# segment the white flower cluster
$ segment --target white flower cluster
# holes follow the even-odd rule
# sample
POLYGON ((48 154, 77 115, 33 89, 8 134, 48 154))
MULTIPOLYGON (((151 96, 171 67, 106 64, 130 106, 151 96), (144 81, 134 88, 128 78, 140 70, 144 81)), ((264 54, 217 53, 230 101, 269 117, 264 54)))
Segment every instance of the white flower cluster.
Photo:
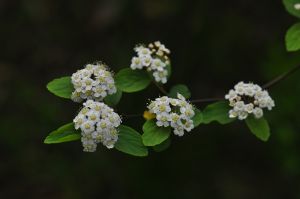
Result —
POLYGON ((239 120, 243 120, 247 118, 249 114, 253 114, 257 119, 261 118, 263 115, 263 109, 266 108, 271 111, 274 106, 275 106, 274 100, 270 97, 268 92, 262 89, 259 85, 251 83, 249 83, 239 82, 239 83, 235 85, 234 89, 230 90, 228 94, 225 97, 225 99, 229 100, 231 108, 232 107, 234 108, 229 111, 229 116, 230 118, 234 118, 238 117, 239 120))
POLYGON ((164 84, 167 82, 167 78, 168 74, 167 65, 170 64, 170 63, 168 55, 170 54, 170 50, 165 47, 166 46, 162 44, 158 41, 149 44, 148 47, 142 46, 144 45, 139 45, 133 49, 137 52, 138 56, 133 57, 131 61, 131 69, 135 70, 136 69, 141 69, 146 68, 148 72, 149 71, 153 72, 153 76, 156 82, 160 82, 164 84))
POLYGON ((296 10, 300 10, 300 3, 296 3, 295 5, 294 3, 294 7, 296 10))
POLYGON ((113 148, 115 143, 118 139, 118 132, 116 128, 121 124, 121 119, 119 115, 113 111, 113 109, 109 107, 105 104, 101 102, 97 102, 90 100, 88 100, 83 104, 84 106, 79 113, 74 119, 73 121, 75 125, 75 129, 81 129, 81 135, 82 135, 81 139, 84 151, 88 152, 92 152, 96 151, 97 143, 101 142, 104 145, 108 148, 113 148))
POLYGON ((73 101, 77 102, 81 102, 86 99, 91 99, 97 101, 101 101, 108 95, 110 95, 116 93, 116 88, 114 80, 112 76, 111 72, 108 71, 106 66, 104 64, 98 63, 96 64, 87 64, 85 68, 77 71, 77 72, 73 74, 71 78, 72 82, 73 85, 75 89, 71 97, 73 101))
POLYGON ((165 96, 155 99, 155 101, 151 101, 151 102, 148 106, 149 112, 155 114, 157 122, 156 121, 157 126, 162 126, 166 127, 171 126, 174 130, 174 134, 179 136, 183 136, 184 135, 184 131, 185 129, 188 133, 189 132, 194 128, 194 126, 192 118, 195 114, 193 108, 193 106, 187 102, 185 98, 181 95, 177 94, 178 99, 174 98, 170 98, 165 96))

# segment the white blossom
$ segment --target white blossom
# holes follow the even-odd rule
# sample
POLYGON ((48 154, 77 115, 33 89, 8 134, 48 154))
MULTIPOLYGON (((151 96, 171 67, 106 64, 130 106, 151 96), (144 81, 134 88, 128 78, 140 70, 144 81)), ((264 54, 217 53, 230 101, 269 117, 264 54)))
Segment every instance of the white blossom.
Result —
POLYGON ((173 128, 173 132, 175 135, 182 136, 184 135, 184 131, 190 132, 194 127, 193 121, 192 119, 195 114, 193 108, 193 106, 187 102, 185 98, 181 95, 177 93, 177 98, 170 98, 166 96, 161 97, 156 99, 155 100, 150 102, 148 106, 149 112, 155 114, 156 120, 156 125, 159 126, 167 127, 169 126, 173 128))
POLYGON ((155 71, 153 74, 153 75, 155 79, 155 81, 160 82, 164 84, 167 82, 167 76, 168 72, 166 70, 164 71, 155 71))
POLYGON ((142 62, 142 66, 148 67, 149 66, 150 66, 153 60, 151 56, 149 55, 147 56, 145 56, 141 57, 142 62))
POLYGON ((166 64, 159 59, 157 58, 156 58, 152 60, 152 62, 151 66, 150 66, 152 70, 163 71, 165 70, 166 64))
POLYGON ((88 152, 92 152, 96 151, 97 144, 101 142, 105 146, 108 148, 113 148, 118 139, 118 132, 116 128, 121 124, 121 119, 119 115, 113 111, 113 109, 109 107, 105 104, 101 102, 96 102, 91 100, 87 100, 83 105, 84 106, 78 114, 73 121, 75 125, 75 129, 80 129, 82 137, 81 139, 84 151, 88 152))
POLYGON ((253 111, 254 116, 257 118, 261 118, 263 115, 263 110, 260 108, 256 107, 253 111))
POLYGON ((137 45, 134 49, 137 54, 137 58, 135 55, 132 59, 130 68, 134 70, 139 69, 144 69, 144 67, 147 71, 152 72, 155 81, 159 83, 165 84, 167 81, 168 74, 167 65, 170 64, 169 58, 168 55, 170 54, 170 50, 165 47, 166 46, 162 44, 158 41, 151 43, 146 47, 143 45, 137 45))
POLYGON ((225 99, 229 100, 229 104, 232 108, 229 112, 229 117, 232 118, 237 118, 241 120, 247 119, 248 115, 253 114, 255 118, 259 119, 259 118, 263 117, 263 109, 266 108, 271 111, 274 106, 275 106, 275 103, 273 99, 272 99, 267 91, 262 89, 259 85, 251 83, 248 83, 240 82, 234 86, 234 89, 231 89, 228 94, 225 95, 225 99))
POLYGON ((300 10, 300 3, 296 3, 295 5, 294 3, 294 7, 296 10, 300 10))
POLYGON ((143 67, 142 61, 140 57, 133 57, 131 61, 131 67, 133 70, 138 69, 142 69, 143 67))
POLYGON ((150 49, 143 46, 139 46, 135 48, 135 50, 137 53, 139 57, 150 56, 151 56, 152 53, 150 49))
POLYGON ((112 73, 108 71, 106 66, 103 64, 98 63, 94 64, 87 64, 84 69, 79 70, 71 76, 71 80, 74 87, 74 90, 71 97, 73 101, 77 102, 81 102, 85 100, 89 100, 90 99, 96 101, 101 101, 108 95, 116 93, 116 88, 112 73))

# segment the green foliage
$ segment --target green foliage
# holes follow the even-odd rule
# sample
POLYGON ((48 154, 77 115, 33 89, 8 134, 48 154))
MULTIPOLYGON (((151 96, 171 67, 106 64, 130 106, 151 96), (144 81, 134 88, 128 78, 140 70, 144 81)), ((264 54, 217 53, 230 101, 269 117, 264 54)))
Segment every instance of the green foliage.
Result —
POLYGON ((133 70, 129 68, 126 68, 121 70, 115 75, 115 79, 117 88, 124 92, 130 93, 139 91, 145 89, 151 82, 151 78, 147 72, 143 70, 133 70))
POLYGON ((140 134, 135 130, 130 127, 124 125, 120 125, 118 129, 119 129, 119 135, 117 143, 115 144, 115 148, 120 151, 131 155, 136 156, 143 157, 148 155, 148 151, 147 147, 144 146, 142 141, 141 134, 140 134))
POLYGON ((154 146, 160 144, 164 141, 169 138, 171 131, 170 127, 159 127, 157 126, 155 121, 153 120, 149 120, 145 122, 143 126, 143 132, 144 132, 142 136, 143 144, 146 146, 154 146))
POLYGON ((174 86, 173 86, 170 91, 168 95, 168 96, 173 98, 177 98, 177 93, 181 94, 182 95, 186 98, 187 98, 187 99, 191 97, 191 93, 187 86, 183 84, 178 84, 174 86))
POLYGON ((246 123, 251 132, 258 138, 263 141, 268 141, 268 140, 270 136, 270 129, 267 120, 264 118, 257 119, 252 116, 250 116, 246 119, 246 123))
POLYGON ((230 118, 229 117, 229 113, 230 107, 226 101, 221 101, 208 105, 203 111, 203 122, 204 124, 208 124, 214 121, 216 121, 220 123, 221 124, 227 124, 235 120, 236 119, 230 118))
POLYGON ((71 97, 72 91, 73 93, 74 88, 71 81, 71 77, 67 76, 65 77, 58 78, 53 80, 47 84, 47 89, 52 93, 57 96, 64 98, 70 99, 71 97))
POLYGON ((171 64, 168 64, 166 67, 166 68, 168 72, 167 78, 169 79, 170 78, 172 73, 172 69, 171 64))
POLYGON ((300 49, 300 23, 296 23, 298 24, 293 25, 287 32, 285 39, 286 43, 286 47, 288 51, 296 51, 300 49))
POLYGON ((170 137, 164 141, 160 144, 153 146, 153 150, 156 152, 161 152, 169 148, 171 144, 171 140, 170 137))
MULTIPOLYGON (((135 156, 143 157, 148 155, 148 146, 153 148, 154 151, 159 152, 165 150, 170 146, 171 142, 170 133, 171 135, 171 127, 158 127, 155 120, 145 116, 143 117, 150 119, 145 122, 143 126, 143 135, 130 127, 123 125, 118 126, 119 134, 118 140, 115 144, 115 148, 120 151, 135 156)), ((103 101, 109 106, 116 106, 120 101, 124 92, 128 93, 140 91, 144 89, 150 84, 153 79, 152 75, 145 70, 133 70, 130 68, 126 68, 119 71, 115 76, 115 83, 118 91, 115 94, 106 96, 103 101)), ((201 123, 208 124, 215 121, 221 124, 227 124, 234 121, 235 119, 229 117, 229 112, 231 108, 227 101, 221 101, 210 104, 202 111, 194 107, 195 114, 192 119, 193 121, 194 127, 198 127, 201 123)), ((48 144, 72 141, 80 139, 81 135, 79 131, 75 130, 72 122, 61 127, 47 136, 44 142, 48 144)), ((71 82, 71 77, 64 77, 55 79, 47 85, 48 90, 58 96, 65 98, 70 98, 74 88, 71 82)), ((267 141, 270 135, 270 130, 267 122, 264 118, 259 119, 249 116, 246 120, 247 125, 253 134, 263 141, 267 141)), ((291 27, 286 34, 286 46, 289 51, 295 51, 300 49, 300 22, 291 27)), ((172 98, 177 98, 178 93, 182 95, 187 99, 191 97, 191 93, 188 87, 183 84, 177 84, 171 88, 167 95, 172 98)), ((285 4, 289 10, 295 2, 291 0, 285 0, 285 4)), ((168 78, 171 76, 171 65, 167 64, 168 78)), ((165 93, 164 89, 161 90, 165 93)))
POLYGON ((199 126, 203 121, 203 115, 201 111, 199 109, 195 108, 194 109, 195 114, 193 118, 192 118, 194 126, 195 127, 199 126))
POLYGON ((73 123, 69 123, 65 125, 52 132, 48 135, 44 141, 44 143, 49 144, 53 144, 67 142, 78 140, 82 137, 81 136, 80 131, 76 130, 73 123))
POLYGON ((294 16, 300 18, 300 10, 296 10, 294 6, 296 5, 294 4, 300 3, 300 0, 283 0, 283 2, 287 11, 294 16))
POLYGON ((107 95, 104 99, 104 101, 107 105, 112 106, 116 106, 118 104, 122 97, 122 90, 121 92, 118 88, 116 93, 111 95, 107 95))

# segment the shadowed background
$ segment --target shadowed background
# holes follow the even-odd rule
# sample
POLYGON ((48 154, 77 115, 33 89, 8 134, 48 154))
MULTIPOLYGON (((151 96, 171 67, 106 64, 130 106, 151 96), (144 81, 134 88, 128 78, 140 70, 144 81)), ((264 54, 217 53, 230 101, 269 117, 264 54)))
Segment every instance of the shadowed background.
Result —
MULTIPOLYGON (((272 0, 258 1, 249 0, 217 1, 152 0, 136 1, 130 0, 82 1, 24 0, 20 1, 2 0, 0 4, 0 105, 1 109, 0 130, 0 198, 70 198, 74 199, 89 198, 204 198, 245 199, 262 198, 266 199, 293 198, 300 198, 300 120, 298 112, 300 103, 300 73, 295 74, 271 89, 270 93, 276 103, 275 109, 266 116, 270 122, 272 134, 269 142, 264 143, 255 138, 241 121, 224 126, 216 124, 203 125, 181 138, 173 136, 171 148, 161 153, 151 152, 149 157, 137 158, 99 146, 97 153, 83 153, 80 142, 51 145, 44 145, 43 140, 48 133, 73 119, 81 105, 54 96, 45 89, 46 83, 55 78, 71 74, 87 63, 101 59, 115 71, 129 66, 135 44, 159 40, 172 50, 171 55, 173 74, 166 88, 176 83, 185 83, 192 90, 192 99, 223 96, 236 83, 241 80, 263 84, 292 67, 300 63, 300 53, 287 53, 284 46, 284 33, 297 20, 286 12, 281 2, 272 0)), ((124 95, 118 109, 119 113, 142 113, 148 98, 156 98, 160 92, 152 85, 148 90, 141 93, 124 95)), ((143 119, 127 119, 123 122, 141 131, 143 119)), ((198 104, 202 108, 207 104, 198 104)))

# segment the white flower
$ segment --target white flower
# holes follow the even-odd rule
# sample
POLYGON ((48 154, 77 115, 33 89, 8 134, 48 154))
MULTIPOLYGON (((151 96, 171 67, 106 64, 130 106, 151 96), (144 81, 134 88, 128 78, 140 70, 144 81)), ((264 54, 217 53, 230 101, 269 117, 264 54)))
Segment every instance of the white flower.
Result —
POLYGON ((235 88, 235 92, 240 95, 243 95, 245 91, 245 87, 243 82, 241 82, 237 84, 234 88, 235 88))
POLYGON ((101 102, 97 102, 90 100, 88 100, 83 104, 84 106, 79 113, 74 119, 73 121, 75 125, 75 129, 80 129, 82 137, 82 143, 84 151, 91 152, 95 152, 98 143, 100 142, 108 148, 113 148, 118 139, 118 132, 116 128, 121 124, 121 120, 120 116, 116 113, 108 106, 101 102))
POLYGON ((184 125, 184 129, 188 132, 190 132, 194 127, 193 120, 187 120, 184 125))
POLYGON ((161 51, 162 51, 167 54, 170 54, 170 50, 166 48, 164 44, 160 44, 162 43, 160 41, 156 41, 155 43, 154 41, 154 45, 152 44, 151 44, 148 46, 150 47, 150 45, 153 46, 155 46, 161 51))
POLYGON ((179 120, 180 122, 180 115, 176 113, 171 113, 169 116, 170 125, 173 127, 177 126, 178 122, 179 120))
POLYGON ((168 71, 166 66, 171 63, 170 62, 168 55, 170 54, 170 50, 168 49, 162 44, 158 41, 157 42, 151 43, 147 46, 150 48, 144 47, 146 46, 140 45, 136 46, 134 49, 137 53, 138 57, 134 56, 131 61, 131 69, 135 70, 136 69, 144 69, 144 67, 147 71, 152 72, 155 81, 164 84, 167 82, 168 71))
POLYGON ((92 120, 88 120, 80 126, 80 129, 87 134, 91 134, 94 130, 95 132, 95 122, 91 121, 92 120))
POLYGON ((173 132, 175 135, 182 136, 184 135, 184 128, 182 127, 179 127, 175 128, 173 132))
POLYGON ((274 100, 270 99, 267 101, 267 106, 268 110, 272 110, 272 109, 275 105, 275 104, 274 100))
POLYGON ((252 83, 248 83, 240 82, 234 86, 234 89, 230 90, 228 94, 226 96, 225 94, 225 99, 229 100, 229 105, 234 108, 232 108, 229 112, 229 117, 232 118, 236 118, 236 117, 241 120, 243 120, 247 118, 249 114, 253 114, 255 118, 260 119, 263 115, 263 108, 267 108, 268 110, 272 110, 272 109, 275 105, 275 104, 274 100, 270 97, 268 92, 264 90, 258 85, 252 83))
POLYGON ((151 64, 153 60, 151 56, 144 56, 140 59, 142 60, 142 65, 147 67, 151 65, 149 64, 151 64))
POLYGON ((171 126, 174 130, 174 134, 180 136, 184 135, 184 131, 188 131, 187 132, 191 131, 194 127, 193 121, 192 119, 195 114, 193 108, 193 106, 186 101, 186 100, 182 95, 178 94, 176 98, 170 98, 166 96, 161 97, 156 99, 155 100, 150 102, 148 106, 149 112, 155 114, 156 120, 156 125, 166 127, 171 126))
POLYGON ((225 99, 232 100, 236 98, 237 97, 237 93, 233 90, 230 90, 228 94, 226 96, 225 94, 225 99))
POLYGON ((263 115, 263 110, 260 108, 256 107, 253 111, 253 113, 256 119, 257 118, 258 119, 262 117, 263 115))
POLYGON ((169 126, 169 119, 170 115, 166 112, 161 112, 163 113, 158 114, 156 118, 157 118, 157 123, 156 121, 157 126, 162 126, 166 127, 169 126))
POLYGON ((294 7, 296 10, 300 10, 300 3, 296 3, 294 6, 294 7))
POLYGON ((243 111, 245 107, 245 105, 243 101, 239 101, 235 103, 237 104, 234 105, 234 110, 237 111, 243 111))
POLYGON ((83 151, 86 152, 95 152, 97 147, 97 145, 94 140, 88 138, 84 136, 82 136, 81 139, 81 141, 84 147, 83 151))
POLYGON ((117 142, 118 138, 118 133, 116 129, 111 129, 111 131, 104 131, 103 134, 102 142, 106 147, 110 149, 113 148, 115 143, 117 142))
POLYGON ((166 64, 159 59, 155 58, 156 59, 153 59, 151 66, 151 68, 152 70, 163 71, 165 70, 166 64))
POLYGON ((243 120, 247 118, 248 117, 248 113, 244 111, 240 111, 238 117, 239 120, 243 120))
POLYGON ((141 58, 139 57, 133 57, 131 61, 131 67, 133 70, 138 69, 142 69, 143 68, 143 64, 141 58))
POLYGON ((97 101, 101 101, 108 95, 116 93, 116 89, 114 80, 112 76, 111 72, 108 71, 106 66, 102 64, 97 63, 95 64, 87 64, 84 69, 79 70, 71 76, 71 80, 74 87, 74 90, 71 97, 73 101, 77 102, 81 102, 87 99, 91 99, 97 101))
POLYGON ((245 88, 245 95, 252 97, 254 96, 255 92, 255 90, 254 90, 252 85, 250 86, 245 88))
POLYGON ((73 121, 75 125, 75 129, 79 129, 81 125, 87 121, 87 119, 85 115, 81 114, 79 114, 79 115, 75 117, 73 121))
POLYGON ((153 75, 155 79, 155 81, 160 82, 164 84, 168 81, 167 80, 168 71, 164 70, 166 71, 157 71, 153 73, 153 75))
POLYGON ((245 111, 250 114, 251 113, 253 112, 254 106, 252 103, 250 103, 246 105, 245 104, 244 109, 245 111))
POLYGON ((229 112, 229 116, 230 118, 234 118, 238 117, 238 112, 234 111, 235 110, 230 110, 229 112))
POLYGON ((166 54, 170 54, 170 50, 165 47, 165 45, 161 44, 159 48, 159 50, 160 50, 166 53, 166 54))
POLYGON ((136 52, 137 52, 139 57, 147 56, 151 56, 151 50, 148 48, 141 46, 136 48, 136 52))

